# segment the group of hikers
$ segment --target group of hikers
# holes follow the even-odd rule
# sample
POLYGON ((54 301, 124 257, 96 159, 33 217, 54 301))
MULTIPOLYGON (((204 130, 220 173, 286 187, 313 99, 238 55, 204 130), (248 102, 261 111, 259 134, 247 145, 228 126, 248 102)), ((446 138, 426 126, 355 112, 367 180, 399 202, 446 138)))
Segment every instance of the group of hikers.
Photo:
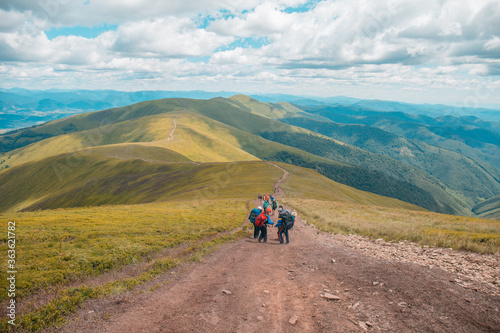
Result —
POLYGON ((262 201, 262 206, 252 209, 249 216, 249 220, 254 226, 254 239, 258 239, 259 242, 267 242, 267 227, 275 225, 271 218, 271 214, 273 217, 277 208, 278 211, 278 219, 275 226, 278 228, 278 237, 280 244, 284 244, 286 238, 286 244, 290 244, 289 232, 293 227, 297 213, 288 211, 281 205, 278 206, 278 203, 272 195, 265 195, 263 196, 259 195, 258 198, 262 201))

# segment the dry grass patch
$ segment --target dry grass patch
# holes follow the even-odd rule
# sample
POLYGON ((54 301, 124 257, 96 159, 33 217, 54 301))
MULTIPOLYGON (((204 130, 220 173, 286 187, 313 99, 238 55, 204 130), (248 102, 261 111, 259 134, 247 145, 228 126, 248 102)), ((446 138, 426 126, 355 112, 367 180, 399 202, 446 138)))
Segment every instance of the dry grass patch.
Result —
MULTIPOLYGON (((118 206, 70 209, 61 209, 0 215, 5 229, 8 221, 16 221, 17 293, 19 297, 25 296, 41 288, 56 284, 65 284, 82 277, 99 275, 111 269, 131 264, 161 250, 237 228, 245 220, 247 211, 244 202, 240 200, 203 200, 197 201, 118 206)), ((0 300, 7 298, 7 260, 3 260, 0 265, 0 300)), ((0 237, 0 253, 7 253, 7 233, 0 237)))
POLYGON ((428 212, 411 211, 404 209, 390 208, 374 206, 358 205, 352 203, 291 198, 284 201, 297 209, 303 217, 322 231, 345 234, 357 234, 377 238, 382 238, 388 241, 399 241, 406 240, 426 245, 466 250, 481 253, 500 253, 500 221, 440 214, 428 212))

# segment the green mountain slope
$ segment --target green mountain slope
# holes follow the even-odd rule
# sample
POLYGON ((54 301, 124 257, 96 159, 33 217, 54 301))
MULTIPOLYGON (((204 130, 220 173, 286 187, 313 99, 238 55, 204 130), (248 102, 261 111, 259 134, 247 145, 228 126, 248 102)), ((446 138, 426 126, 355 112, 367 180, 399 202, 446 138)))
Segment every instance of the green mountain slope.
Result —
POLYGON ((500 123, 482 120, 471 116, 466 117, 444 116, 433 118, 423 115, 409 114, 401 112, 388 112, 369 110, 354 106, 338 106, 300 107, 314 117, 319 117, 323 120, 329 119, 337 123, 367 125, 409 139, 419 140, 428 144, 462 154, 473 159, 484 161, 494 167, 500 166, 500 123))
POLYGON ((496 197, 491 198, 482 202, 474 207, 473 206, 473 211, 478 217, 492 219, 499 219, 500 221, 500 196, 496 196, 496 197))
MULTIPOLYGON (((306 119, 298 120, 284 119, 289 123, 304 127, 358 147, 366 151, 387 157, 415 167, 436 177, 454 191, 454 195, 466 204, 470 208, 478 202, 496 195, 500 192, 500 172, 483 161, 475 160, 461 154, 429 145, 420 141, 407 139, 378 129, 362 125, 344 125, 328 122, 306 119)), ((377 168, 372 161, 368 160, 359 164, 364 166, 369 162, 377 168)), ((395 171, 395 169, 382 166, 382 169, 395 171)), ((351 159, 353 164, 358 163, 351 159)), ((346 159, 351 158, 346 155, 346 159)))
POLYGON ((307 130, 285 124, 275 119, 273 115, 304 118, 304 112, 287 103, 268 105, 240 95, 230 99, 219 98, 208 100, 169 99, 140 103, 126 107, 84 114, 43 125, 33 129, 39 137, 31 137, 33 141, 48 135, 52 137, 9 152, 0 157, 0 162, 13 166, 66 152, 81 151, 88 147, 126 143, 167 148, 197 162, 222 162, 264 159, 276 161, 284 161, 315 169, 334 180, 339 181, 354 187, 417 204, 432 210, 449 213, 470 214, 470 205, 445 184, 436 178, 422 171, 395 160, 369 153, 349 145, 341 146, 352 156, 362 156, 363 163, 310 149, 306 153, 302 149, 306 149, 307 134, 329 145, 336 146, 335 141, 307 130), (285 137, 279 133, 296 136, 296 143, 277 144, 285 137), (168 140, 175 125, 174 119, 178 123, 172 140, 168 140), (264 134, 269 141, 259 137, 264 134), (245 101, 250 101, 251 105, 247 106, 245 101), (291 148, 288 144, 301 149, 291 148))
MULTIPOLYGON (((77 152, 64 154, 22 164, 0 173, 0 191, 11 195, 3 197, 0 203, 0 212, 13 212, 23 210, 30 210, 93 206, 112 204, 135 204, 162 201, 210 199, 214 197, 221 198, 240 198, 255 197, 259 193, 270 192, 275 181, 282 176, 281 170, 265 162, 196 163, 188 161, 184 156, 164 148, 133 145, 111 145, 91 149, 83 156, 77 152), (71 166, 67 164, 68 158, 75 163, 71 166)), ((310 170, 306 172, 310 180, 307 185, 296 185, 307 188, 308 193, 316 193, 334 199, 360 203, 420 210, 421 208, 401 201, 358 190, 332 181, 310 170)), ((297 174, 306 174, 303 168, 282 165, 297 174)))
MULTIPOLYGON (((244 96, 233 96, 232 99, 243 108, 258 110, 265 116, 308 129, 316 133, 320 133, 350 145, 340 145, 329 142, 319 137, 307 137, 300 138, 302 134, 287 135, 284 130, 282 134, 276 134, 276 129, 264 134, 265 137, 284 144, 290 145, 320 156, 374 170, 381 171, 399 179, 404 180, 430 191, 436 197, 442 197, 443 190, 461 203, 452 206, 463 214, 470 214, 471 208, 479 202, 500 193, 500 172, 480 159, 473 159, 460 153, 432 146, 421 141, 408 139, 371 126, 338 124, 328 118, 343 117, 335 113, 326 111, 309 113, 283 103, 274 104, 268 103, 258 108, 254 106, 260 102, 244 96), (421 181, 422 177, 433 184, 429 187, 421 181), (361 148, 355 150, 351 145, 361 148), (283 109, 287 112, 274 111, 283 109)), ((380 119, 380 113, 362 110, 360 115, 349 109, 350 114, 343 116, 352 119, 360 118, 360 123, 368 116, 380 119)), ((429 117, 395 113, 394 117, 409 121, 415 118, 430 123, 437 124, 442 120, 435 120, 429 117)), ((485 127, 487 122, 482 121, 481 126, 485 127)))
POLYGON ((93 129, 102 128, 110 128, 106 126, 141 117, 170 112, 180 112, 187 107, 178 99, 169 99, 162 102, 160 108, 156 103, 146 102, 135 104, 130 106, 99 111, 75 115, 70 117, 46 123, 39 126, 35 126, 30 128, 17 130, 0 136, 0 152, 7 152, 50 137, 77 132, 82 132, 93 129))
POLYGON ((193 163, 176 153, 163 148, 145 146, 141 147, 134 146, 135 152, 127 151, 129 158, 113 156, 128 147, 107 146, 93 149, 85 154, 69 153, 51 157, 39 161, 29 162, 0 173, 0 191, 10 195, 1 197, 0 211, 33 210, 66 207, 96 206, 107 204, 132 204, 183 199, 207 199, 214 195, 231 198, 250 195, 234 189, 256 187, 262 191, 272 189, 272 181, 281 175, 280 171, 264 162, 256 165, 251 162, 227 163, 193 163), (165 161, 148 160, 152 156, 165 161), (72 165, 67 164, 68 160, 74 161, 72 165))
POLYGON ((0 161, 7 163, 10 167, 56 155, 78 151, 93 147, 126 143, 130 146, 137 145, 167 148, 184 156, 189 160, 200 162, 220 162, 254 160, 259 159, 242 150, 238 143, 236 130, 195 113, 184 111, 180 113, 168 113, 142 117, 83 131, 52 137, 12 151, 5 155, 0 157, 0 161))

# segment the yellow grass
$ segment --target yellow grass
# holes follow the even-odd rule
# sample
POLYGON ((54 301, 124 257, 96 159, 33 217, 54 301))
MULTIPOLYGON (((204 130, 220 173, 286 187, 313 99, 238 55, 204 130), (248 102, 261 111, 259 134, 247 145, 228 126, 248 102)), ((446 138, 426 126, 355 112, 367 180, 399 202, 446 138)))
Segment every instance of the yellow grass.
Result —
MULTIPOLYGON (((101 274, 108 270, 142 260, 148 255, 180 244, 193 242, 205 237, 217 234, 226 230, 231 230, 242 224, 246 217, 245 203, 241 200, 202 200, 195 201, 87 208, 50 210, 0 215, 2 226, 7 231, 7 221, 16 221, 16 243, 17 293, 19 297, 29 294, 33 291, 54 284, 67 283, 82 277, 101 274)), ((5 275, 8 270, 6 260, 1 260, 0 293, 2 299, 6 299, 7 281, 5 275)), ((7 232, 1 234, 0 253, 7 253, 7 232)))
MULTIPOLYGON (((80 152, 88 155, 87 149, 92 147, 117 145, 118 144, 151 146, 167 148, 185 156, 192 161, 203 162, 255 161, 259 159, 243 150, 236 135, 237 130, 233 129, 228 126, 195 113, 183 112, 179 117, 179 112, 175 112, 144 117, 109 125, 86 131, 57 136, 43 140, 22 148, 4 154, 4 158, 11 157, 7 160, 10 168, 27 162, 36 161, 49 157, 70 152, 80 152), (177 127, 173 134, 173 140, 169 138, 174 127, 174 119, 176 119, 177 127)), ((115 154, 117 158, 124 158, 119 154, 115 154)))
POLYGON ((428 212, 412 211, 402 209, 352 204, 346 202, 291 198, 286 200, 288 204, 296 208, 305 219, 316 226, 322 231, 345 234, 357 234, 377 238, 382 238, 388 241, 398 241, 407 240, 426 245, 466 250, 482 253, 500 253, 500 221, 440 214, 428 212))
MULTIPOLYGON (((241 144, 235 134, 236 131, 228 126, 195 113, 188 112, 184 112, 176 119, 177 127, 173 134, 173 139, 170 139, 170 130, 163 140, 152 143, 175 151, 185 156, 193 161, 202 162, 220 162, 243 161, 256 161, 260 159, 242 150, 241 144)), ((152 127, 158 126, 159 122, 151 122, 150 126, 154 132, 158 131, 152 127)))

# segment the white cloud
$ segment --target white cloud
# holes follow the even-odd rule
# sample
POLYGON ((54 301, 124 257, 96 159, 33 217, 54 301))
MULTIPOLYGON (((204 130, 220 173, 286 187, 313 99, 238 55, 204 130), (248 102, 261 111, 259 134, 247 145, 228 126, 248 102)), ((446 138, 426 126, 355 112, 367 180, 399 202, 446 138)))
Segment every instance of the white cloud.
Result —
POLYGON ((264 4, 259 5, 251 12, 246 14, 242 17, 237 17, 224 19, 214 22, 210 27, 210 31, 213 31, 221 35, 226 35, 244 37, 250 37, 255 35, 260 36, 268 36, 277 33, 284 33, 294 22, 296 14, 288 14, 281 11, 279 7, 269 2, 265 2, 264 4))
MULTIPOLYGON (((86 1, 64 0, 3 0, 0 4, 0 10, 11 11, 30 15, 40 21, 46 21, 49 26, 92 26, 104 23, 113 24, 121 24, 167 16, 186 17, 193 17, 200 14, 216 14, 220 9, 235 13, 240 13, 245 10, 251 10, 261 4, 261 0, 131 0, 90 0, 86 1)), ((267 2, 276 6, 287 7, 294 7, 307 2, 307 0, 268 0, 267 2)))
POLYGON ((494 50, 499 50, 500 48, 500 37, 496 36, 493 37, 493 38, 487 41, 484 45, 484 49, 489 51, 494 50))
POLYGON ((471 80, 481 76, 500 75, 500 2, 493 0, 430 0, 425 3, 411 0, 328 0, 309 2, 305 0, 167 0, 98 0, 80 1, 58 0, 5 0, 0 3, 0 57, 2 82, 16 80, 25 85, 29 80, 22 77, 31 77, 35 88, 38 81, 48 85, 77 85, 98 78, 100 84, 119 89, 116 85, 133 87, 135 82, 161 84, 180 84, 208 90, 247 88, 259 89, 259 85, 268 86, 262 90, 293 89, 299 92, 338 89, 343 85, 355 87, 371 87, 378 92, 396 87, 410 91, 423 91, 435 89, 464 90, 471 85, 471 80), (117 25, 117 30, 104 32, 97 37, 59 36, 49 41, 44 32, 54 27, 94 26, 99 24, 117 25), (284 11, 288 7, 305 6, 300 10, 284 11))
POLYGON ((141 21, 121 26, 116 33, 116 40, 113 47, 114 50, 127 55, 150 57, 198 57, 211 55, 214 50, 222 45, 230 43, 234 38, 228 37, 220 36, 213 32, 209 32, 203 29, 197 29, 193 22, 188 19, 180 19, 173 17, 141 21))
POLYGON ((15 31, 17 27, 22 25, 24 21, 24 15, 18 12, 6 11, 0 9, 0 32, 8 32, 15 31))

